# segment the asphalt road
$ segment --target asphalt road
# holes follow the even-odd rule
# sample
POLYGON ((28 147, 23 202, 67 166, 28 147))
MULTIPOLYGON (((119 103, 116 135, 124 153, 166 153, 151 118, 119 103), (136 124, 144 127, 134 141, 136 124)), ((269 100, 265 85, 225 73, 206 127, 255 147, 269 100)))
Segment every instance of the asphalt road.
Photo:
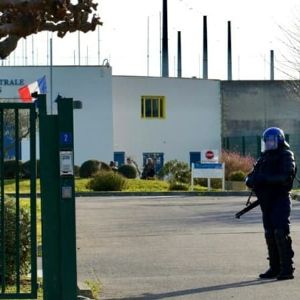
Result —
POLYGON ((295 300, 300 298, 300 258, 300 203, 293 201, 292 224, 292 234, 295 256, 296 271, 294 280, 284 281, 269 280, 265 281, 257 279, 257 275, 267 268, 267 256, 259 208, 253 210, 239 220, 234 218, 234 214, 244 206, 246 198, 236 197, 122 197, 118 198, 108 197, 98 198, 77 198, 77 243, 78 277, 80 281, 99 278, 103 285, 101 299, 212 299, 284 299, 295 300))

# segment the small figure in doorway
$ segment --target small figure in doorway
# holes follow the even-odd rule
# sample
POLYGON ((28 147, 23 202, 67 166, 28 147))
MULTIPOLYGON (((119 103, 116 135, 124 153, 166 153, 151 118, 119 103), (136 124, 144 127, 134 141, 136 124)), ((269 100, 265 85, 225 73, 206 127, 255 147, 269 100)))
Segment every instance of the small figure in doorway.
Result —
POLYGON ((112 170, 113 171, 117 171, 118 169, 116 162, 112 161, 110 161, 109 166, 112 170))
POLYGON ((155 173, 154 162, 152 158, 147 158, 146 163, 143 170, 142 174, 141 179, 153 179, 155 175, 155 173))

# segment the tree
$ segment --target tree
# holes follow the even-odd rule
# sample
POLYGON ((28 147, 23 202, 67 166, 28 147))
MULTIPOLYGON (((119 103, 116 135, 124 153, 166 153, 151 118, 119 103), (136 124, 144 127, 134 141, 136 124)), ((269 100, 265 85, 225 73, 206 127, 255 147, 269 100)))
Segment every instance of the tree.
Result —
POLYGON ((0 59, 4 59, 16 49, 19 40, 36 33, 44 31, 57 32, 57 36, 63 38, 67 32, 81 31, 85 33, 90 31, 94 31, 97 25, 101 25, 100 18, 95 14, 92 13, 96 11, 98 5, 91 0, 78 0, 76 4, 71 3, 71 0, 0 0, 0 59))
POLYGON ((278 72, 286 76, 289 79, 283 83, 286 91, 286 96, 292 98, 293 100, 300 101, 300 84, 299 80, 300 72, 300 20, 297 16, 291 25, 279 26, 282 36, 280 40, 281 41, 280 56, 279 54, 280 59, 277 61, 278 65, 276 68, 278 72))
POLYGON ((15 149, 16 147, 16 142, 20 144, 21 140, 29 136, 30 130, 30 118, 29 111, 25 110, 21 110, 17 113, 12 109, 4 109, 3 112, 3 123, 4 145, 4 149, 5 159, 8 155, 9 158, 9 153, 15 149), (18 136, 16 136, 16 119, 18 119, 18 136))

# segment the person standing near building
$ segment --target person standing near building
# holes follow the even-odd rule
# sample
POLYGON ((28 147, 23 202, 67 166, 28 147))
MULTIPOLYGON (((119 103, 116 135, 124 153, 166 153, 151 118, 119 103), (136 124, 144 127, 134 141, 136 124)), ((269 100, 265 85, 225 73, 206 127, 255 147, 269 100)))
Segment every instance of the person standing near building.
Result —
POLYGON ((155 171, 154 162, 152 158, 147 158, 146 163, 143 170, 142 174, 141 179, 153 179, 155 175, 155 171))
POLYGON ((296 173, 296 167, 293 153, 290 149, 290 145, 286 142, 284 132, 280 128, 274 127, 270 127, 263 132, 263 143, 264 148, 261 155, 250 174, 246 178, 246 185, 254 191, 259 201, 261 208, 266 242, 268 251, 270 268, 265 272, 258 276, 263 279, 277 278, 278 280, 293 279, 294 275, 293 259, 294 253, 292 247, 292 241, 290 235, 290 222, 291 200, 290 193, 296 173))
POLYGON ((134 169, 135 167, 137 177, 140 177, 141 173, 138 167, 138 165, 132 158, 128 157, 127 156, 126 163, 126 164, 132 166, 134 169))

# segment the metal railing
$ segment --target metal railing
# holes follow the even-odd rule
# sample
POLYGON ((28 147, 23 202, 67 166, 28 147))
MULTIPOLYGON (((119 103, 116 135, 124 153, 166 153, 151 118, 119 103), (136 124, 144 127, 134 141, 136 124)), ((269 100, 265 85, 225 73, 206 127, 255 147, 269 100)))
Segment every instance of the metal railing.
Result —
POLYGON ((36 251, 37 247, 36 242, 36 115, 34 103, 0 103, 0 186, 1 190, 0 195, 0 215, 1 219, 0 224, 0 299, 33 299, 37 298, 37 258, 36 251), (29 167, 30 199, 24 200, 20 198, 20 183, 22 179, 22 171, 20 162, 21 154, 21 140, 26 136, 29 141, 29 167), (6 195, 6 184, 7 177, 10 177, 10 184, 14 186, 15 198, 9 198, 6 195), (8 134, 10 137, 10 144, 5 139, 8 134), (11 153, 15 154, 12 160, 11 153), (9 149, 10 155, 7 154, 9 149))

